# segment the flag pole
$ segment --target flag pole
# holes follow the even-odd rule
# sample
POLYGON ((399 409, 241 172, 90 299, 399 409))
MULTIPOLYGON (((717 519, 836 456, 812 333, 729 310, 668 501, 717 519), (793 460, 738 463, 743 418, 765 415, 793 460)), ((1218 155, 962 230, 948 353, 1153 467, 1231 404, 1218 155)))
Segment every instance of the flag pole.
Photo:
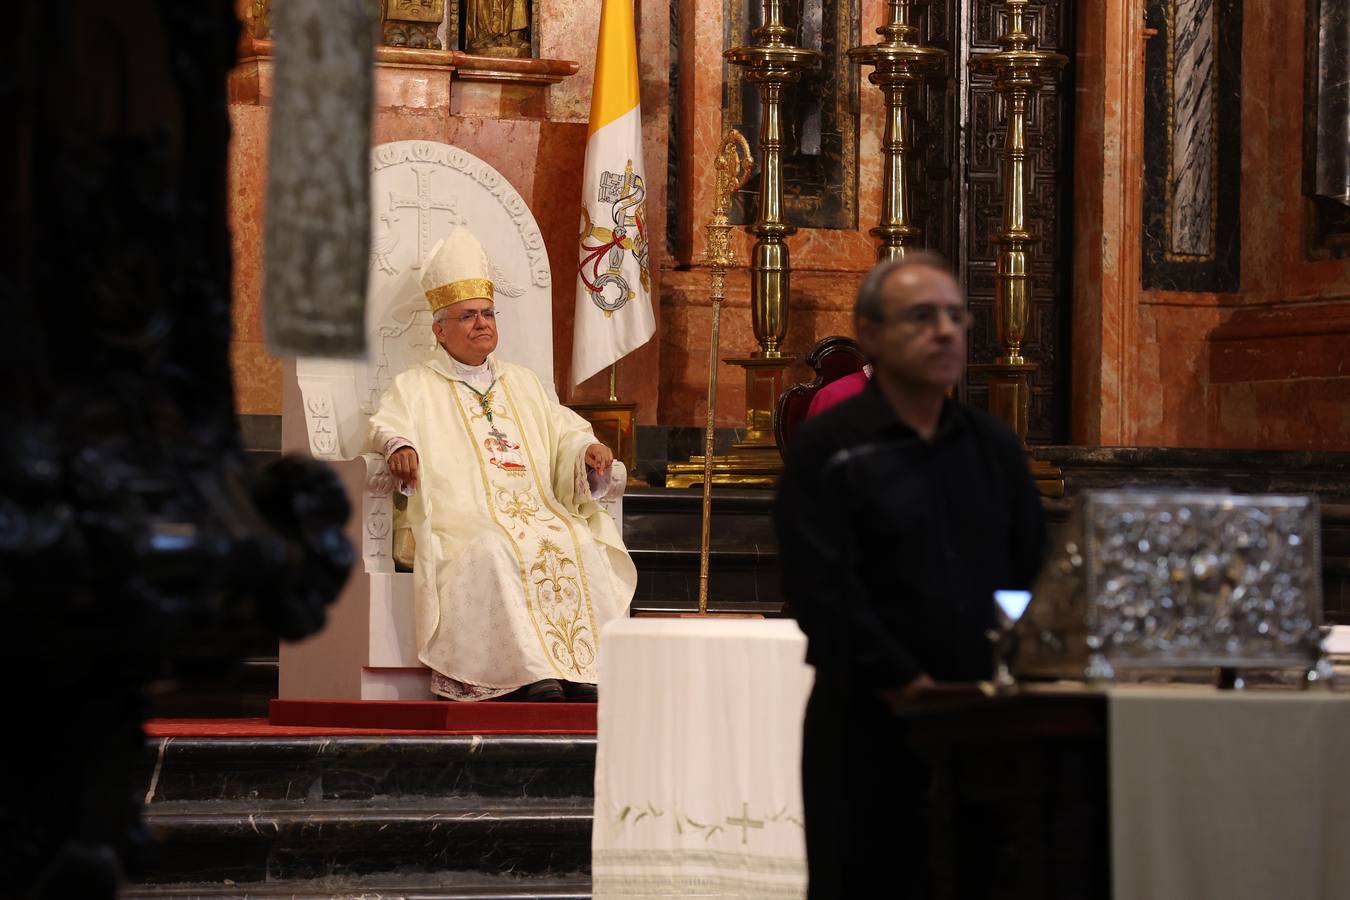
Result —
POLYGON ((633 0, 602 0, 582 184, 582 223, 578 247, 576 311, 573 328, 572 388, 609 369, 607 400, 569 403, 569 407, 591 423, 597 439, 608 444, 627 470, 629 483, 636 483, 636 402, 621 401, 618 394, 617 361, 648 342, 655 333, 655 316, 651 301, 652 277, 642 145, 640 82, 633 0))
POLYGON ((707 401, 705 420, 698 606, 698 615, 707 615, 710 554, 710 532, 714 453, 715 418, 721 306, 725 291, 725 272, 736 261, 730 242, 730 232, 733 227, 727 216, 732 194, 743 185, 751 173, 752 157, 748 143, 741 133, 733 129, 728 131, 719 147, 714 167, 716 171, 716 191, 714 217, 705 225, 706 243, 703 261, 710 269, 712 314, 707 401))

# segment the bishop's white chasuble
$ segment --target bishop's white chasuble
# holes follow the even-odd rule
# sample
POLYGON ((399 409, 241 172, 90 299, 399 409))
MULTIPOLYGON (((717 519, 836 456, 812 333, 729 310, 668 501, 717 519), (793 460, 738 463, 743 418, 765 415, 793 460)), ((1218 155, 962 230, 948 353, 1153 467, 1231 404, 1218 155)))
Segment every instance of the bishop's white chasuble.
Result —
POLYGON ((418 657, 435 672, 433 690, 452 699, 483 700, 547 678, 595 684, 600 630, 611 619, 625 615, 636 584, 636 571, 612 519, 592 498, 583 455, 595 439, 587 421, 553 400, 532 370, 490 357, 488 381, 463 378, 465 369, 440 352, 436 357, 397 376, 372 419, 369 443, 376 453, 409 443, 419 454, 419 486, 408 502, 407 517, 416 541, 414 575, 418 657))

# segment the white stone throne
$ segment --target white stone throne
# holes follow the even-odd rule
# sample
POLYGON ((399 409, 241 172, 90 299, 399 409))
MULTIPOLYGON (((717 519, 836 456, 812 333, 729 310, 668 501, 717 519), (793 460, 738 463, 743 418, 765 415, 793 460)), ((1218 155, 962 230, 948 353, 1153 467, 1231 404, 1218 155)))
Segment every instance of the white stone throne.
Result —
MULTIPOLYGON (((372 220, 371 275, 367 307, 368 359, 359 360, 300 359, 286 364, 283 382, 283 450, 330 460, 345 485, 354 511, 347 532, 362 554, 356 568, 330 612, 327 627, 312 639, 280 647, 280 698, 289 699, 431 699, 429 672, 416 657, 411 573, 394 571, 393 480, 380 456, 363 452, 369 418, 394 376, 437 350, 431 330, 431 314, 419 285, 421 261, 454 224, 466 225, 485 246, 493 264, 500 342, 496 356, 533 369, 550 390, 553 384, 551 273, 542 236, 526 204, 509 182, 489 164, 458 148, 437 142, 402 141, 379 145, 372 150, 372 220)), ((621 527, 624 468, 616 460, 609 495, 601 501, 621 527)))

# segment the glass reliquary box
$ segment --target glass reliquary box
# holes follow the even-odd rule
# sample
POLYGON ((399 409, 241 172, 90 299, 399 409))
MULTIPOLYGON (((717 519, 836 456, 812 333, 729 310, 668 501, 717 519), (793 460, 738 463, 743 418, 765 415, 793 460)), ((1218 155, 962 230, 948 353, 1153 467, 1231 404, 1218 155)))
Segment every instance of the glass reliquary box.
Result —
POLYGON ((1322 591, 1319 512, 1316 496, 1238 495, 1215 491, 1181 491, 1090 491, 1082 494, 1061 538, 1055 542, 1026 611, 1016 625, 1015 674, 1020 677, 1108 680, 1129 675, 1126 670, 1290 668, 1313 670, 1321 658, 1322 591))

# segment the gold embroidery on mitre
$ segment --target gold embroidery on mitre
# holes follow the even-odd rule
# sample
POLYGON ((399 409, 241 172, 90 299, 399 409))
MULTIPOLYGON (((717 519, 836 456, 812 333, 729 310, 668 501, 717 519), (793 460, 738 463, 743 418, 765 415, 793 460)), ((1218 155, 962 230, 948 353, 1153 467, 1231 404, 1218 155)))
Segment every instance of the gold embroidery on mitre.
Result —
POLYGON ((491 280, 484 278, 465 278, 425 291, 425 295, 430 305, 433 314, 442 308, 472 299, 494 299, 494 286, 491 280))

